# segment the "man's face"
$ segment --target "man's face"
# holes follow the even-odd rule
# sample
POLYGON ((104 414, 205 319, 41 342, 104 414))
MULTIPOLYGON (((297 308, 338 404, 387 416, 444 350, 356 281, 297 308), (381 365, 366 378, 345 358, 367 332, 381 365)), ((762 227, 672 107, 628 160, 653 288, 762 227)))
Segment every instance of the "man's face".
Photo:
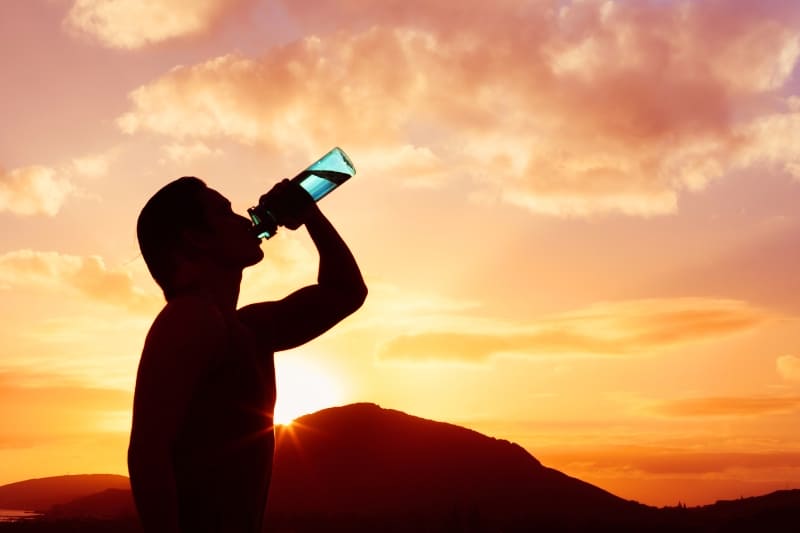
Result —
POLYGON ((205 193, 205 206, 206 220, 210 229, 207 240, 204 239, 207 246, 207 252, 224 265, 235 268, 244 268, 258 263, 264 255, 260 247, 261 240, 254 234, 250 220, 234 212, 229 201, 222 195, 214 189, 206 188, 205 193))

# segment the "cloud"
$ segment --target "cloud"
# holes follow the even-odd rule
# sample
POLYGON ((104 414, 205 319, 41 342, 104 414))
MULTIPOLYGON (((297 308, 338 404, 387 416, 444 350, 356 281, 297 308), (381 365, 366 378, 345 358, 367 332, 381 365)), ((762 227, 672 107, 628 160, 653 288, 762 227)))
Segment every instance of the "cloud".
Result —
POLYGON ((55 170, 49 167, 36 165, 14 169, 7 172, 0 169, 0 212, 7 211, 19 215, 44 215, 53 216, 58 213, 66 199, 74 190, 74 186, 69 180, 57 177, 55 170))
POLYGON ((728 417, 757 416, 769 414, 792 412, 800 409, 800 397, 779 397, 756 396, 752 397, 713 397, 682 399, 663 402, 652 407, 652 412, 671 417, 728 417))
POLYGON ((113 156, 112 152, 107 154, 101 154, 89 155, 82 157, 72 159, 72 169, 77 175, 89 178, 101 178, 107 175, 113 156))
POLYGON ((203 142, 197 141, 189 143, 171 143, 164 146, 163 149, 169 160, 181 163, 185 163, 202 158, 221 156, 223 153, 221 149, 213 149, 203 142))
MULTIPOLYGON (((370 297, 366 300, 364 307, 353 319, 361 327, 373 329, 403 330, 418 327, 420 323, 435 324, 441 329, 453 328, 460 330, 471 326, 465 323, 465 318, 479 313, 480 305, 477 301, 443 295, 435 292, 414 290, 378 279, 369 282, 370 297), (390 322, 387 317, 393 317, 390 322)), ((479 324, 486 324, 479 319, 479 324)))
POLYGON ((0 436, 0 448, 22 446, 34 436, 37 445, 41 444, 43 439, 50 439, 92 431, 98 431, 111 413, 129 412, 132 404, 132 391, 90 386, 66 380, 56 375, 21 373, 10 371, 0 371, 0 436))
POLYGON ((156 2, 142 2, 138 0, 75 0, 64 22, 66 26, 72 30, 90 35, 106 46, 114 48, 132 49, 139 48, 171 39, 205 32, 215 25, 230 11, 239 9, 253 1, 251 0, 194 0, 190 3, 183 0, 160 0, 156 2))
POLYGON ((782 95, 800 53, 799 6, 788 2, 644 2, 587 0, 579 2, 469 2, 454 8, 452 2, 331 2, 286 2, 285 7, 300 25, 319 34, 267 52, 256 60, 231 53, 193 66, 180 66, 131 93, 132 109, 119 118, 119 126, 127 133, 150 132, 182 139, 223 137, 311 156, 322 146, 341 144, 367 165, 363 172, 430 185, 457 178, 483 194, 543 214, 576 217, 611 211, 646 216, 675 212, 680 193, 699 190, 731 170, 766 164, 800 174, 800 119, 782 95), (405 150, 421 166, 398 168, 386 163, 405 150))
POLYGON ((800 452, 783 451, 778 453, 772 450, 761 452, 736 452, 716 450, 712 452, 697 452, 665 445, 660 449, 654 446, 629 446, 621 445, 610 448, 592 448, 563 452, 555 451, 547 454, 549 461, 564 465, 572 464, 583 470, 613 470, 630 475, 634 472, 659 475, 711 474, 727 472, 741 469, 756 470, 778 468, 800 468, 800 452))
POLYGON ((788 381, 800 382, 800 357, 789 355, 785 355, 777 358, 776 363, 777 369, 782 378, 788 381))
POLYGON ((109 269, 99 256, 78 256, 49 252, 26 250, 19 250, 0 255, 0 284, 13 287, 29 287, 53 289, 66 288, 77 291, 95 300, 120 306, 136 311, 151 312, 158 307, 161 300, 154 295, 143 291, 134 285, 131 274, 121 269, 109 269))
POLYGON ((516 326, 487 323, 464 323, 461 328, 452 323, 449 327, 408 334, 393 338, 379 349, 378 358, 387 360, 425 361, 429 360, 479 362, 498 354, 509 353, 529 356, 563 354, 584 355, 628 355, 647 354, 673 345, 715 338, 748 330, 761 324, 770 317, 768 313, 739 301, 683 298, 602 303, 572 312, 542 318, 526 325, 516 326))

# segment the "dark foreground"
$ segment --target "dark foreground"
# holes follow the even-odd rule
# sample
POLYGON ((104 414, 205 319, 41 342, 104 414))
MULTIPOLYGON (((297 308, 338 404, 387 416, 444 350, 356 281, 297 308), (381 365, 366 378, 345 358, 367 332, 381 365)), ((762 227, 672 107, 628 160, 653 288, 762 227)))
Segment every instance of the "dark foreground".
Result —
MULTIPOLYGON (((658 509, 650 516, 631 521, 627 519, 600 521, 589 523, 571 520, 564 522, 531 519, 527 520, 489 521, 482 519, 479 512, 451 510, 429 515, 405 516, 293 516, 275 517, 268 531, 277 533, 346 532, 435 532, 494 533, 539 531, 546 532, 636 531, 661 532, 777 532, 796 532, 800 523, 800 490, 765 496, 766 500, 749 499, 725 504, 691 509, 658 509)), ((71 532, 80 533, 142 533, 135 518, 129 517, 124 519, 41 519, 12 523, 0 523, 0 532, 51 533, 71 532)))

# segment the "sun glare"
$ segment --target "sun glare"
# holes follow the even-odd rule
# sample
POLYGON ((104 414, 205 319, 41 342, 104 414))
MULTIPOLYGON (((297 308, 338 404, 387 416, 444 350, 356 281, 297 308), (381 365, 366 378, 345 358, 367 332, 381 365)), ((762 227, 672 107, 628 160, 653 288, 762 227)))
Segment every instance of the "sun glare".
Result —
POLYGON ((343 398, 340 385, 324 367, 304 361, 298 356, 286 355, 276 358, 277 401, 274 414, 274 423, 288 425, 297 417, 322 409, 339 404, 343 398))

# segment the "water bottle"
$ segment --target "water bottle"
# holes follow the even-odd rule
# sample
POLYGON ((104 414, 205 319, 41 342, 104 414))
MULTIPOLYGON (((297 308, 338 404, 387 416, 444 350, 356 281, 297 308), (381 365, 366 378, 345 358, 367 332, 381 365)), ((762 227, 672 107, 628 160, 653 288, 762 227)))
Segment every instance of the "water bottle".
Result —
MULTIPOLYGON (((296 183, 308 193, 314 201, 318 201, 355 174, 354 166, 346 154, 339 147, 335 147, 321 158, 294 177, 289 181, 296 183)), ((249 208, 248 213, 255 227, 255 231, 259 238, 270 239, 277 231, 278 223, 269 206, 263 197, 257 206, 249 208)))

